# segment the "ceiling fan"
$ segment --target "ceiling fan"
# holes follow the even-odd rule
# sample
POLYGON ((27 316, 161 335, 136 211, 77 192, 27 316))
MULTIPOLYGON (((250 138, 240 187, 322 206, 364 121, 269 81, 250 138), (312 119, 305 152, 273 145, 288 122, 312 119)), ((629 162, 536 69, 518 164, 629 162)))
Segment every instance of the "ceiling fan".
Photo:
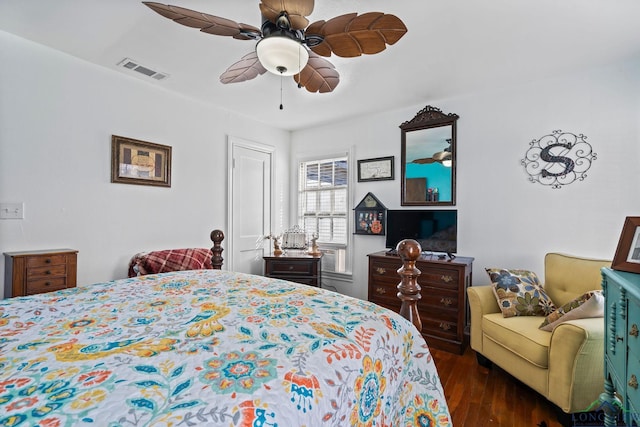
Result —
POLYGON ((411 163, 422 164, 440 163, 446 167, 451 167, 452 163, 452 156, 451 145, 452 139, 445 139, 448 145, 441 151, 434 153, 432 157, 415 159, 411 163))
POLYGON ((375 12, 361 14, 351 13, 335 17, 327 21, 322 20, 309 24, 307 17, 314 9, 314 0, 261 0, 259 6, 263 20, 261 28, 180 7, 152 2, 142 2, 147 6, 161 15, 178 23, 212 35, 229 36, 239 40, 257 40, 256 47, 227 69, 219 78, 223 84, 234 83, 250 80, 268 71, 281 76, 292 76, 299 87, 304 87, 310 92, 332 92, 339 83, 339 74, 332 63, 322 57, 328 57, 334 54, 341 57, 356 57, 365 54, 376 54, 386 49, 386 45, 394 45, 408 30, 401 20, 393 15, 375 12))

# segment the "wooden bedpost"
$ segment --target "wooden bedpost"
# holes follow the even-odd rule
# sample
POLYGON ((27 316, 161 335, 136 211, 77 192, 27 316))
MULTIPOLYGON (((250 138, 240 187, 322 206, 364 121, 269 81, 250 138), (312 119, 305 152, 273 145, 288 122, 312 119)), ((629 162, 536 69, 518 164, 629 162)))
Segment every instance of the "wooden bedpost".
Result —
POLYGON ((401 277, 401 282, 397 285, 398 292, 397 296, 402 302, 400 310, 400 315, 412 322, 421 333, 422 325, 417 306, 418 301, 422 298, 420 292, 421 288, 417 282, 417 278, 422 273, 415 266, 416 260, 420 257, 422 250, 420 245, 417 241, 410 239, 406 239, 399 242, 396 248, 398 254, 403 262, 403 266, 398 269, 398 273, 401 277))
POLYGON ((221 255, 224 249, 222 248, 221 243, 224 238, 224 233, 220 230, 216 229, 211 232, 210 237, 213 242, 213 247, 211 248, 212 254, 212 268, 220 271, 223 263, 223 258, 221 255))

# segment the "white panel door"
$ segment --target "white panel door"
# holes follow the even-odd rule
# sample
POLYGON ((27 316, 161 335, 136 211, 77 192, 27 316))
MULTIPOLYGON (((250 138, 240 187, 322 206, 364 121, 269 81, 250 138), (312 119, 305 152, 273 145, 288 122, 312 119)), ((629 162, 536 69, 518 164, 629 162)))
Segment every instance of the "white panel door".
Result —
POLYGON ((231 233, 229 237, 232 249, 231 262, 228 268, 233 271, 255 274, 263 274, 263 258, 265 243, 263 237, 270 233, 271 212, 272 148, 233 138, 231 140, 232 165, 231 188, 231 210, 229 216, 231 233))

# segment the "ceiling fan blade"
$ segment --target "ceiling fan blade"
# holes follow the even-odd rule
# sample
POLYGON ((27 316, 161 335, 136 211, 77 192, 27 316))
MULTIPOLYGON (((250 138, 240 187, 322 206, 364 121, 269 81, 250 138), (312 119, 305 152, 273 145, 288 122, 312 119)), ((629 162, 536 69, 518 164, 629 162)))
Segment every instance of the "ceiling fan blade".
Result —
POLYGON ((261 37, 261 30, 253 26, 236 22, 228 19, 215 16, 172 5, 166 5, 154 2, 142 2, 147 6, 159 14, 180 24, 194 28, 198 28, 203 32, 214 35, 227 36, 242 40, 254 40, 261 37))
POLYGON ((339 83, 339 74, 332 63, 325 59, 317 55, 313 52, 309 52, 309 59, 307 64, 300 73, 293 76, 294 80, 301 86, 305 87, 311 93, 317 92, 324 93, 333 91, 339 83))
POLYGON ((262 14, 265 18, 274 23, 283 11, 286 11, 290 22, 291 28, 297 30, 303 30, 310 23, 306 17, 312 13, 314 8, 314 0, 262 0, 259 6, 262 14))
POLYGON ((372 12, 359 15, 353 13, 339 16, 326 21, 320 21, 312 23, 305 32, 307 36, 312 35, 318 35, 324 38, 323 42, 310 48, 316 53, 323 56, 329 56, 333 54, 343 57, 355 57, 364 54, 376 54, 386 49, 386 45, 393 45, 407 32, 407 28, 397 16, 379 12, 372 12))
POLYGON ((231 65, 220 77, 221 83, 225 84, 241 82, 253 79, 259 75, 264 74, 267 70, 263 67, 259 61, 256 53, 253 51, 243 56, 241 60, 231 65))
POLYGON ((427 157, 429 158, 421 158, 413 160, 411 163, 420 164, 430 164, 438 161, 431 157, 427 157))
POLYGON ((433 158, 436 161, 441 161, 449 159, 451 159, 451 152, 449 151, 440 151, 442 152, 438 152, 434 153, 433 158))

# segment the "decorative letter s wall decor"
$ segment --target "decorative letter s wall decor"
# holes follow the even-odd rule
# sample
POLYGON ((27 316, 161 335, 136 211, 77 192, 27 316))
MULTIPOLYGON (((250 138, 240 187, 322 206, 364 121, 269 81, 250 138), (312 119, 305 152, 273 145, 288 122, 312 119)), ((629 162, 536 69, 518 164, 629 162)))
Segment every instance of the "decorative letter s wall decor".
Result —
POLYGON ((577 135, 572 133, 555 130, 553 132, 529 143, 530 147, 521 161, 532 183, 536 182, 557 189, 574 182, 578 180, 582 181, 587 177, 586 172, 591 166, 592 162, 596 160, 597 156, 593 151, 591 145, 586 142, 586 136, 581 134, 577 135))

